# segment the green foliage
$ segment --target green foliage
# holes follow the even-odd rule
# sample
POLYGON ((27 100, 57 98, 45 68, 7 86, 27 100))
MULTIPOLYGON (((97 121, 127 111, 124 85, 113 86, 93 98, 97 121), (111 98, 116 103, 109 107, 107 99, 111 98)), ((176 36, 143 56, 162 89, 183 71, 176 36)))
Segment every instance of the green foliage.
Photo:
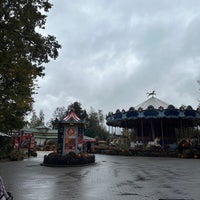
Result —
POLYGON ((37 116, 35 111, 34 110, 31 118, 30 121, 30 127, 34 127, 33 128, 43 125, 44 125, 44 114, 42 110, 40 110, 39 117, 37 116))
POLYGON ((7 132, 13 129, 18 129, 23 127, 24 123, 24 118, 32 109, 32 105, 34 101, 32 96, 37 88, 36 78, 44 76, 44 70, 43 63, 48 63, 51 58, 56 59, 58 55, 58 49, 61 47, 56 40, 55 37, 50 35, 44 36, 35 31, 37 30, 45 28, 46 18, 45 12, 48 12, 52 5, 47 0, 13 1, 1 0, 0 5, 0 81, 0 131, 7 132))
POLYGON ((72 109, 78 117, 82 120, 85 120, 86 122, 86 126, 85 135, 89 136, 90 137, 96 137, 100 139, 106 140, 108 138, 109 134, 105 127, 104 123, 105 121, 102 110, 98 110, 96 113, 92 107, 89 115, 88 115, 86 110, 82 109, 81 103, 77 102, 73 102, 75 103, 70 104, 66 110, 64 107, 58 107, 54 112, 54 119, 51 119, 50 123, 52 128, 57 128, 57 126, 56 126, 59 120, 63 119, 72 109))
POLYGON ((50 121, 50 127, 55 128, 57 128, 57 125, 58 121, 62 120, 72 109, 81 120, 87 119, 87 115, 88 117, 86 110, 83 110, 81 104, 82 103, 77 102, 73 102, 75 103, 70 104, 67 109, 64 107, 57 107, 55 111, 54 112, 53 117, 50 121))
POLYGON ((5 158, 7 158, 10 153, 12 149, 12 141, 10 137, 0 137, 0 159, 5 158))
POLYGON ((88 118, 88 124, 86 128, 85 135, 86 135, 90 137, 98 137, 100 139, 106 140, 108 138, 109 134, 104 125, 104 117, 102 111, 100 110, 97 112, 95 112, 92 108, 88 118))
POLYGON ((56 119, 61 120, 66 116, 66 113, 67 111, 65 107, 57 107, 55 111, 54 112, 54 119, 58 118, 56 119))
POLYGON ((67 154, 73 158, 77 157, 76 156, 76 153, 71 151, 72 152, 70 152, 67 154))
POLYGON ((12 161, 16 161, 23 160, 25 156, 24 151, 22 150, 14 149, 10 154, 10 160, 12 161))
POLYGON ((54 152, 44 156, 44 159, 43 164, 49 166, 62 166, 79 165, 90 164, 95 163, 95 157, 94 155, 82 154, 76 154, 73 152, 69 152, 68 154, 64 155, 62 155, 54 152))
POLYGON ((57 127, 58 125, 58 121, 62 120, 66 115, 67 109, 64 107, 57 107, 54 112, 53 114, 53 118, 51 118, 50 122, 47 124, 49 124, 48 126, 54 129, 59 128, 57 127))
POLYGON ((81 104, 82 103, 76 102, 75 102, 70 105, 68 107, 66 115, 67 115, 72 109, 81 120, 82 118, 82 120, 87 118, 88 116, 86 110, 83 110, 81 104))

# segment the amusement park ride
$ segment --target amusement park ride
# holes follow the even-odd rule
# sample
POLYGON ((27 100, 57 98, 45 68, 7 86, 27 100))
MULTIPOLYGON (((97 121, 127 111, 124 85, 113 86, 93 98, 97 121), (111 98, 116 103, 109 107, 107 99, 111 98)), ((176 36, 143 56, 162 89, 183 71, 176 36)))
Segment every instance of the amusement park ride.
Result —
POLYGON ((106 118, 107 122, 105 123, 109 126, 122 128, 126 130, 133 130, 136 135, 138 141, 142 141, 143 144, 153 141, 157 138, 160 138, 161 146, 164 147, 164 145, 173 144, 178 142, 177 140, 188 136, 191 131, 196 129, 200 124, 200 109, 193 109, 190 105, 186 107, 184 106, 177 108, 171 104, 166 103, 163 101, 155 97, 156 93, 153 91, 147 93, 148 99, 137 106, 131 107, 126 111, 123 109, 122 111, 118 110, 114 113, 110 112, 106 118))

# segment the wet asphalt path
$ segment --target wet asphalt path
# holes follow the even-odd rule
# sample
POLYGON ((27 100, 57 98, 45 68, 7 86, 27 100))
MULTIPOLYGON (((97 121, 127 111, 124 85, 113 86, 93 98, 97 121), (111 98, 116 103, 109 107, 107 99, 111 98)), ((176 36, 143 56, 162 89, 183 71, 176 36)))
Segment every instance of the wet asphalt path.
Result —
POLYGON ((77 167, 56 168, 40 166, 40 163, 42 163, 44 154, 49 154, 46 152, 38 152, 38 157, 16 162, 0 162, 0 174, 3 178, 7 188, 13 195, 15 200, 89 200, 142 200, 175 199, 200 200, 200 159, 159 158, 141 157, 108 156, 106 155, 96 155, 96 165, 77 167))

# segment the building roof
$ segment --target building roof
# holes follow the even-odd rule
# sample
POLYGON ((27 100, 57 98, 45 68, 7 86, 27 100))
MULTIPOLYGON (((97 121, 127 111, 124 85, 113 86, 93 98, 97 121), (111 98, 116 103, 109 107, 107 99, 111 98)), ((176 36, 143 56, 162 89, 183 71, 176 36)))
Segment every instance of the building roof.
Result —
POLYGON ((71 120, 75 120, 76 122, 80 121, 80 119, 72 110, 63 120, 67 122, 67 121, 71 120))
POLYGON ((39 125, 41 126, 37 126, 36 129, 50 129, 44 125, 39 125))
POLYGON ((165 110, 169 105, 169 104, 153 96, 151 97, 145 101, 140 104, 136 106, 135 105, 135 109, 143 108, 142 109, 144 110, 148 108, 150 106, 152 106, 156 109, 160 108, 158 107, 163 107, 165 110))
POLYGON ((85 122, 78 117, 75 113, 74 111, 70 111, 68 115, 62 120, 58 123, 71 124, 85 124, 85 122))
POLYGON ((4 133, 0 132, 0 136, 6 137, 10 137, 10 136, 4 133))

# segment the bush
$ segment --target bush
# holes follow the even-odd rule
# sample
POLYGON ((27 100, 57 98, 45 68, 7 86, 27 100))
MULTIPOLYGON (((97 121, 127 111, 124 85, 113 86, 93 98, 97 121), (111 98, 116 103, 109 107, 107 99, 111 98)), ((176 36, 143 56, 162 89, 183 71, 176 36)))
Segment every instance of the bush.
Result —
POLYGON ((93 155, 89 155, 85 153, 79 154, 72 152, 67 153, 69 154, 63 155, 54 152, 44 156, 44 159, 43 164, 46 165, 53 165, 64 166, 77 165, 88 164, 95 163, 95 156, 93 155))
POLYGON ((25 156, 24 151, 15 149, 13 150, 11 151, 13 152, 11 152, 9 157, 11 161, 16 161, 23 160, 25 156))
POLYGON ((10 153, 11 153, 12 149, 12 141, 10 137, 0 137, 0 148, 1 146, 0 151, 0 159, 8 158, 10 153))

